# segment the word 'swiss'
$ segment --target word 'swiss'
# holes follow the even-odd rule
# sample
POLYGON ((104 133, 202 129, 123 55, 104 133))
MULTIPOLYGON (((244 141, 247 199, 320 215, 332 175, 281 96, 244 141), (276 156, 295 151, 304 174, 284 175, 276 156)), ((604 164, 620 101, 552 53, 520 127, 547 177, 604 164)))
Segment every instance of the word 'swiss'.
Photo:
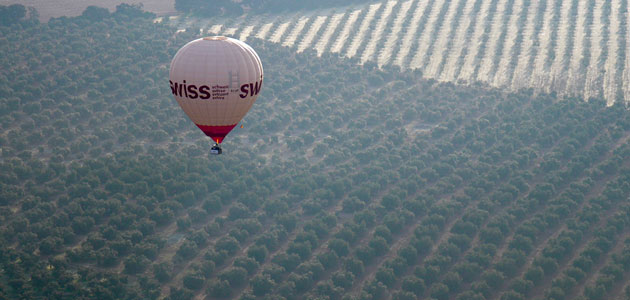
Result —
MULTIPOLYGON (((193 84, 187 85, 186 80, 181 83, 169 81, 171 89, 173 95, 181 97, 185 97, 191 99, 201 99, 205 100, 210 99, 224 99, 224 96, 228 96, 228 86, 222 86, 218 85, 212 86, 204 85, 198 86, 193 84)), ((262 80, 252 83, 241 84, 239 98, 245 98, 249 96, 254 96, 258 94, 262 86, 262 80)))
POLYGON ((254 83, 244 84, 241 86, 240 90, 241 92, 239 96, 242 98, 244 98, 248 96, 248 94, 251 96, 257 95, 259 93, 260 89, 262 86, 262 78, 261 81, 258 81, 254 83))

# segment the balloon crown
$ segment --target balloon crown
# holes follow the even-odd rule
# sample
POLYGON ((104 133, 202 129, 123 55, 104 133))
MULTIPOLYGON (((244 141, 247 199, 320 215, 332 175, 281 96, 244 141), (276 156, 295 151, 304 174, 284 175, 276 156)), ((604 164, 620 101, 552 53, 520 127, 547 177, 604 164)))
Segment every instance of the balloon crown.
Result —
POLYGON ((209 37, 204 37, 203 40, 211 40, 209 41, 216 40, 227 40, 228 38, 224 36, 211 36, 209 37))

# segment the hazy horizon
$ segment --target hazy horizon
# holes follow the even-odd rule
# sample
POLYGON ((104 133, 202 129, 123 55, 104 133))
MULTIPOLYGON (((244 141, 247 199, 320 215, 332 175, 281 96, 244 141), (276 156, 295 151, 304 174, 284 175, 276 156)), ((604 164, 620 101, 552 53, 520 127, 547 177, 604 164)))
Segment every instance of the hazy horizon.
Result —
POLYGON ((40 21, 45 22, 54 17, 69 16, 78 16, 89 6, 94 6, 103 7, 113 11, 117 5, 122 3, 135 4, 143 4, 143 9, 160 15, 176 13, 174 6, 175 0, 79 0, 0 0, 0 5, 20 4, 29 7, 34 7, 40 15, 40 21))

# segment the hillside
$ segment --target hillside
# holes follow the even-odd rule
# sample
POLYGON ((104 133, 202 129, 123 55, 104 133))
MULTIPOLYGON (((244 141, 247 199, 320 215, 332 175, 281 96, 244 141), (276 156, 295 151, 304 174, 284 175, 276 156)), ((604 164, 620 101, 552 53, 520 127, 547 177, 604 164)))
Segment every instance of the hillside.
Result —
POLYGON ((550 93, 588 98, 604 98, 609 105, 616 101, 630 101, 630 57, 626 53, 630 47, 628 2, 621 0, 605 1, 583 0, 405 0, 392 0, 375 3, 291 13, 208 19, 189 17, 174 18, 168 22, 183 28, 196 27, 211 34, 232 35, 241 39, 256 37, 289 46, 300 52, 307 48, 316 49, 319 55, 326 52, 338 53, 343 56, 359 58, 361 63, 372 62, 380 66, 391 65, 422 72, 424 78, 453 83, 470 83, 479 81, 489 85, 514 91, 530 87, 550 93))
POLYGON ((387 65, 362 64, 359 55, 343 59, 332 53, 282 46, 283 34, 276 43, 250 37, 246 41, 258 51, 265 68, 265 86, 243 125, 227 137, 221 157, 208 155, 209 140, 183 115, 166 84, 170 60, 179 47, 199 36, 198 28, 184 31, 165 23, 152 23, 156 16, 122 5, 114 14, 52 19, 47 24, 23 23, 0 27, 0 124, 0 299, 217 299, 511 299, 630 299, 630 112, 621 101, 609 107, 600 97, 585 101, 522 89, 512 93, 479 83, 465 86, 423 78, 423 73, 387 65))

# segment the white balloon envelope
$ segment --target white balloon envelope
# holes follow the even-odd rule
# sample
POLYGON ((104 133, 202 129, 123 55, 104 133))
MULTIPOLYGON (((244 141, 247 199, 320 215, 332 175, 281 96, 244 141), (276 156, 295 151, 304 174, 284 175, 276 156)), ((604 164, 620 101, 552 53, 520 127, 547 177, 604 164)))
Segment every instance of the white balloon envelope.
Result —
POLYGON ((263 83, 263 69, 259 56, 250 46, 243 42, 235 39, 221 36, 214 36, 197 39, 186 44, 177 52, 171 62, 169 75, 171 91, 180 106, 191 120, 208 136, 219 145, 226 135, 239 123, 249 110, 257 98, 263 83))

